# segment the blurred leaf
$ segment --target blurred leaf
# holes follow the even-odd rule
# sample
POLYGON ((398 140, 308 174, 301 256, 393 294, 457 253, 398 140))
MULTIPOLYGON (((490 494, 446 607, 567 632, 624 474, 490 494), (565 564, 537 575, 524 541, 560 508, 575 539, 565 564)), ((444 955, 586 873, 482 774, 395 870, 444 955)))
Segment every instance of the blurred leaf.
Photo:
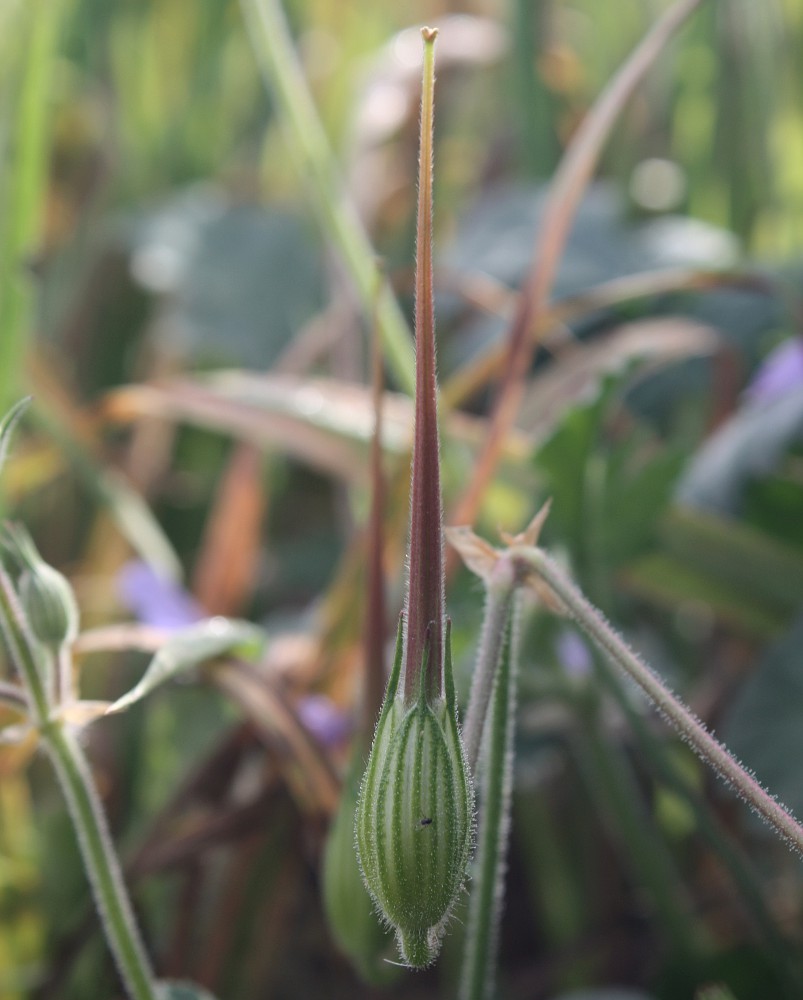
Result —
POLYGON ((751 402, 744 406, 712 435, 699 451, 679 484, 676 497, 681 503, 722 513, 738 513, 742 509, 746 487, 751 479, 764 477, 776 470, 784 454, 793 442, 800 442, 803 435, 803 392, 792 392, 769 400, 751 402))
MULTIPOLYGON (((558 357, 587 330, 592 333, 601 324, 626 316, 652 316, 654 322, 665 314, 672 316, 682 307, 683 322, 697 322, 721 332, 722 339, 736 346, 751 361, 761 332, 781 321, 781 292, 775 280, 766 274, 751 270, 722 270, 679 266, 644 271, 615 277, 585 286, 551 302, 542 320, 544 329, 542 346, 558 357), (708 292, 704 299, 697 293, 708 292)), ((443 384, 442 399, 447 408, 459 406, 500 375, 505 359, 504 344, 493 338, 477 353, 484 338, 475 343, 463 326, 458 349, 471 351, 471 358, 443 384)), ((508 318, 513 311, 518 294, 484 272, 451 272, 439 268, 441 284, 453 285, 466 303, 493 317, 508 318)), ((485 321, 481 316, 472 323, 471 330, 485 321)))
MULTIPOLYGON (((105 412, 112 420, 129 421, 143 415, 182 420, 262 446, 270 446, 335 475, 359 481, 368 475, 367 450, 373 431, 373 403, 370 387, 328 379, 313 379, 273 373, 262 375, 230 371, 214 373, 202 378, 132 386, 115 391, 106 397, 105 412)), ((383 447, 392 453, 404 454, 410 449, 413 414, 412 401, 405 395, 386 393, 383 400, 383 447)), ((447 418, 444 435, 477 448, 485 435, 485 421, 456 412, 447 418)), ((511 435, 506 451, 507 458, 521 461, 528 452, 528 444, 520 433, 511 435)))
POLYGON ((261 532, 267 505, 262 474, 262 456, 254 447, 242 444, 235 449, 222 474, 213 506, 206 523, 203 541, 196 561, 191 589, 199 604, 211 614, 230 615, 241 613, 253 589, 258 572, 261 547, 261 532))
POLYGON ((778 472, 765 478, 752 480, 746 485, 744 497, 744 516, 746 522, 782 543, 803 550, 803 519, 799 516, 803 508, 803 479, 801 475, 803 463, 799 448, 789 453, 778 472))
POLYGON ((339 799, 339 788, 332 764, 317 741, 303 724, 284 693, 272 679, 243 662, 233 661, 219 667, 214 674, 214 682, 237 703, 248 717, 265 743, 273 749, 283 768, 286 780, 301 807, 315 814, 328 816, 333 813, 339 799))
POLYGON ((708 356, 716 352, 721 345, 721 338, 714 328, 683 317, 671 316, 639 321, 616 327, 591 341, 564 349, 546 369, 532 380, 520 412, 518 424, 534 434, 538 440, 554 430, 556 424, 567 410, 597 396, 600 384, 606 376, 646 374, 690 357, 708 356))
POLYGON ((173 580, 181 579, 181 565, 172 545, 144 499, 126 480, 121 473, 105 466, 99 439, 97 421, 72 398, 63 381, 42 354, 34 354, 28 366, 29 380, 35 390, 38 402, 32 411, 32 417, 57 444, 89 493, 107 507, 121 534, 141 557, 158 572, 173 580))
POLYGON ((28 256, 36 252, 45 210, 48 174, 53 80, 65 3, 38 0, 24 6, 27 18, 14 24, 16 43, 9 55, 17 78, 4 85, 16 98, 8 126, 0 114, 0 217, 4 221, 0 228, 0 413, 14 397, 31 331, 33 304, 31 274, 26 266, 28 256))
POLYGON ((775 635, 783 625, 783 618, 776 609, 759 603, 753 596, 741 593, 724 582, 714 579, 673 556, 656 553, 638 559, 620 571, 619 580, 623 587, 639 598, 652 601, 670 610, 699 608, 708 610, 718 620, 737 631, 764 637, 775 635))
POLYGON ((695 1000, 736 1000, 735 996, 727 987, 720 985, 707 986, 698 992, 695 1000))
POLYGON ((186 359, 190 367, 218 365, 261 369, 269 367, 301 328, 323 305, 323 278, 319 251, 298 219, 275 208, 268 210, 257 204, 235 204, 227 199, 222 189, 207 186, 192 187, 134 225, 131 271, 143 288, 164 297, 161 344, 170 353, 186 359))
POLYGON ((112 713, 125 710, 163 683, 207 660, 226 654, 252 659, 258 658, 264 649, 266 637, 262 630, 248 622, 226 619, 218 617, 203 621, 180 631, 171 636, 151 661, 143 677, 135 687, 112 704, 107 712, 112 713))
POLYGON ((158 1000, 216 1000, 213 995, 201 987, 187 982, 172 981, 160 981, 157 985, 156 993, 158 1000))
POLYGON ((794 612, 803 605, 803 554, 749 526, 734 520, 695 510, 675 507, 662 524, 661 535, 664 550, 700 572, 743 593, 748 598, 773 607, 782 613, 794 612))
POLYGON ((638 442, 627 441, 613 449, 606 472, 598 529, 600 549, 614 567, 637 556, 650 542, 658 530, 659 520, 671 498, 673 488, 685 460, 685 453, 679 448, 655 448, 639 449, 638 442))
POLYGON ((593 450, 598 437, 602 414, 621 384, 622 377, 609 375, 598 382, 585 400, 566 412, 551 436, 538 450, 536 458, 537 467, 545 474, 545 491, 552 500, 552 523, 560 526, 562 536, 569 542, 578 543, 583 533, 584 509, 586 496, 585 483, 587 461, 593 450))
POLYGON ((595 559, 612 567, 637 556, 655 532, 658 519, 668 503, 684 457, 680 450, 660 444, 646 428, 637 426, 627 435, 608 442, 604 430, 605 416, 638 365, 632 360, 620 363, 619 371, 588 382, 580 402, 562 415, 562 420, 536 456, 536 465, 545 475, 544 492, 553 499, 552 520, 560 526, 562 539, 572 546, 575 558, 581 565, 591 553, 585 551, 593 545, 595 559))
POLYGON ((373 310, 378 286, 382 292, 376 305, 377 321, 388 361, 399 384, 412 393, 414 386, 414 358, 408 326, 396 300, 387 287, 379 285, 380 276, 375 254, 362 223, 348 198, 344 196, 339 168, 321 122, 303 70, 299 62, 280 0, 241 0, 246 24, 260 70, 272 95, 277 113, 286 128, 291 154, 295 159, 307 184, 307 193, 324 232, 338 249, 367 314, 373 310))
MULTIPOLYGON (((10 683, 0 680, 0 701, 3 707, 12 709, 15 712, 20 712, 27 715, 28 703, 24 690, 17 683, 10 683)), ((0 712, 0 725, 2 722, 2 712, 0 712)))
POLYGON ((759 529, 735 520, 696 510, 676 506, 660 521, 658 551, 627 565, 621 577, 623 584, 633 592, 672 609, 698 607, 706 609, 719 620, 737 631, 767 637, 775 635, 803 605, 803 554, 759 529))
MULTIPOLYGON (((634 222, 628 218, 625 201, 613 186, 602 182, 590 186, 580 206, 562 257, 553 294, 554 300, 583 295, 593 288, 629 276, 659 276, 668 268, 729 268, 735 263, 737 246, 731 235, 722 229, 691 219, 667 216, 657 220, 634 222)), ((493 187, 460 220, 452 243, 443 254, 442 266, 464 278, 468 289, 475 274, 489 275, 509 290, 520 286, 532 253, 532 235, 543 225, 546 188, 537 186, 493 187)), ((444 367, 451 371, 491 341, 498 339, 508 324, 504 318, 482 315, 468 323, 447 347, 444 367)), ((598 311, 614 304, 590 298, 587 311, 598 311)), ((454 312, 458 304, 451 296, 442 296, 447 315, 454 312)), ((705 321, 717 323, 715 314, 708 314, 705 321)))
POLYGON ((19 420, 31 401, 30 397, 26 397, 15 404, 5 415, 0 422, 0 473, 7 457, 13 432, 19 420))
POLYGON ((754 771, 760 782, 767 787, 798 816, 803 815, 803 787, 800 781, 799 762, 803 756, 803 661, 800 654, 803 643, 803 618, 799 618, 788 632, 766 652, 727 710, 722 723, 723 738, 733 753, 754 771))
POLYGON ((603 988, 574 991, 560 995, 553 1000, 655 1000, 652 996, 637 990, 633 990, 626 988, 603 988))

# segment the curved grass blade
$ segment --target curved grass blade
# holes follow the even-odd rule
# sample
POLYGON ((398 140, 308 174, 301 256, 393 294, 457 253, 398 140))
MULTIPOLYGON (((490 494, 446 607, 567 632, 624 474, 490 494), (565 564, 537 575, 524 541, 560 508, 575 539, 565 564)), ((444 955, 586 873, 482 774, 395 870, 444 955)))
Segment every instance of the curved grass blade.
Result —
POLYGON ((0 422, 0 472, 1 472, 9 451, 10 443, 13 432, 20 418, 31 402, 31 397, 25 397, 16 403, 6 414, 0 422))
POLYGON ((528 278, 508 335, 505 372, 484 448, 478 459, 472 479, 451 521, 460 524, 474 524, 480 503, 497 466, 505 438, 513 426, 523 394, 525 379, 536 346, 529 331, 540 328, 569 232, 583 194, 592 176, 605 142, 621 111, 672 36, 703 0, 678 0, 650 29, 603 91, 573 137, 552 182, 528 278))

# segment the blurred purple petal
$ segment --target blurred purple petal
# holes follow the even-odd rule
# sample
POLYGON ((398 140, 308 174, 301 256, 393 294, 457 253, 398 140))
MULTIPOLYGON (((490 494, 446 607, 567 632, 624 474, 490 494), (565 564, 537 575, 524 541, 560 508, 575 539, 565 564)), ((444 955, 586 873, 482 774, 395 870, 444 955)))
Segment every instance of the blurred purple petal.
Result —
POLYGON ((559 663, 570 678, 579 680, 584 678, 590 673, 592 666, 591 654, 585 641, 576 631, 565 630, 560 632, 556 640, 555 647, 559 663))
POLYGON ((203 610, 193 597, 175 583, 159 576, 143 562, 133 561, 126 564, 118 574, 117 585, 120 599, 140 623, 162 628, 180 628, 205 618, 203 610))
POLYGON ((803 386, 803 339, 796 336, 783 342, 770 352, 745 390, 745 394, 751 401, 764 402, 772 400, 792 390, 803 386))
POLYGON ((351 718, 324 695, 312 694, 301 699, 296 706, 298 715, 302 723, 323 746, 334 746, 340 743, 349 736, 353 728, 351 718))

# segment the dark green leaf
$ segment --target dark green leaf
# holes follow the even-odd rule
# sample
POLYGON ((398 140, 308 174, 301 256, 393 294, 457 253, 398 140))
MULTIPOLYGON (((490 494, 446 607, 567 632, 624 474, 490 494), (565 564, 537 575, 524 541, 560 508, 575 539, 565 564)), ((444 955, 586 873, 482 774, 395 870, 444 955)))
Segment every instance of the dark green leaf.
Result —
POLYGON ((692 567, 674 556, 657 553, 641 558, 627 567, 620 576, 621 583, 640 599, 646 599, 671 610, 697 607, 738 631, 762 637, 774 635, 782 628, 784 619, 777 611, 692 567))
POLYGON ((675 508, 665 521, 661 531, 663 548, 688 566, 743 594, 749 599, 776 609, 780 613, 796 612, 803 604, 803 554, 753 528, 731 519, 689 509, 675 508))
POLYGON ((684 504, 724 513, 736 513, 742 510, 745 488, 751 479, 765 477, 775 471, 790 445, 803 437, 803 392, 785 394, 767 402, 755 402, 744 407, 717 430, 700 450, 680 483, 677 498, 684 504))
POLYGON ((560 995, 553 1000, 654 1000, 651 996, 643 992, 624 988, 602 988, 576 991, 560 995))
POLYGON ((803 644, 803 617, 794 624, 785 636, 768 650, 733 702, 723 722, 723 737, 733 753, 755 772, 758 779, 775 794, 798 816, 803 815, 803 786, 800 781, 799 763, 803 756, 803 660, 800 655, 803 644))

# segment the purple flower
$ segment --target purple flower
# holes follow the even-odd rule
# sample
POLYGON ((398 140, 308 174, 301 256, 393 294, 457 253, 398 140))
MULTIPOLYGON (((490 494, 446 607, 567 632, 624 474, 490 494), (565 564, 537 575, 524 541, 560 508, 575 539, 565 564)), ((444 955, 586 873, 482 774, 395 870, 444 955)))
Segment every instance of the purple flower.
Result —
POLYGON ((745 390, 745 394, 751 402, 769 402, 803 385, 803 338, 793 337, 776 346, 765 359, 745 390))
POLYGON ((203 610, 193 597, 176 583, 158 575, 151 567, 140 561, 131 561, 124 566, 116 578, 119 598, 139 622, 159 628, 176 629, 189 625, 206 617, 203 610))
POLYGON ((592 665, 591 654, 585 641, 577 632, 567 629, 561 631, 558 635, 555 642, 555 650, 560 664, 568 677, 574 680, 581 680, 589 675, 592 665))
POLYGON ((324 746, 333 747, 343 742, 350 734, 353 728, 352 721, 332 700, 322 694, 310 694, 300 699, 296 706, 298 717, 307 730, 324 746))

